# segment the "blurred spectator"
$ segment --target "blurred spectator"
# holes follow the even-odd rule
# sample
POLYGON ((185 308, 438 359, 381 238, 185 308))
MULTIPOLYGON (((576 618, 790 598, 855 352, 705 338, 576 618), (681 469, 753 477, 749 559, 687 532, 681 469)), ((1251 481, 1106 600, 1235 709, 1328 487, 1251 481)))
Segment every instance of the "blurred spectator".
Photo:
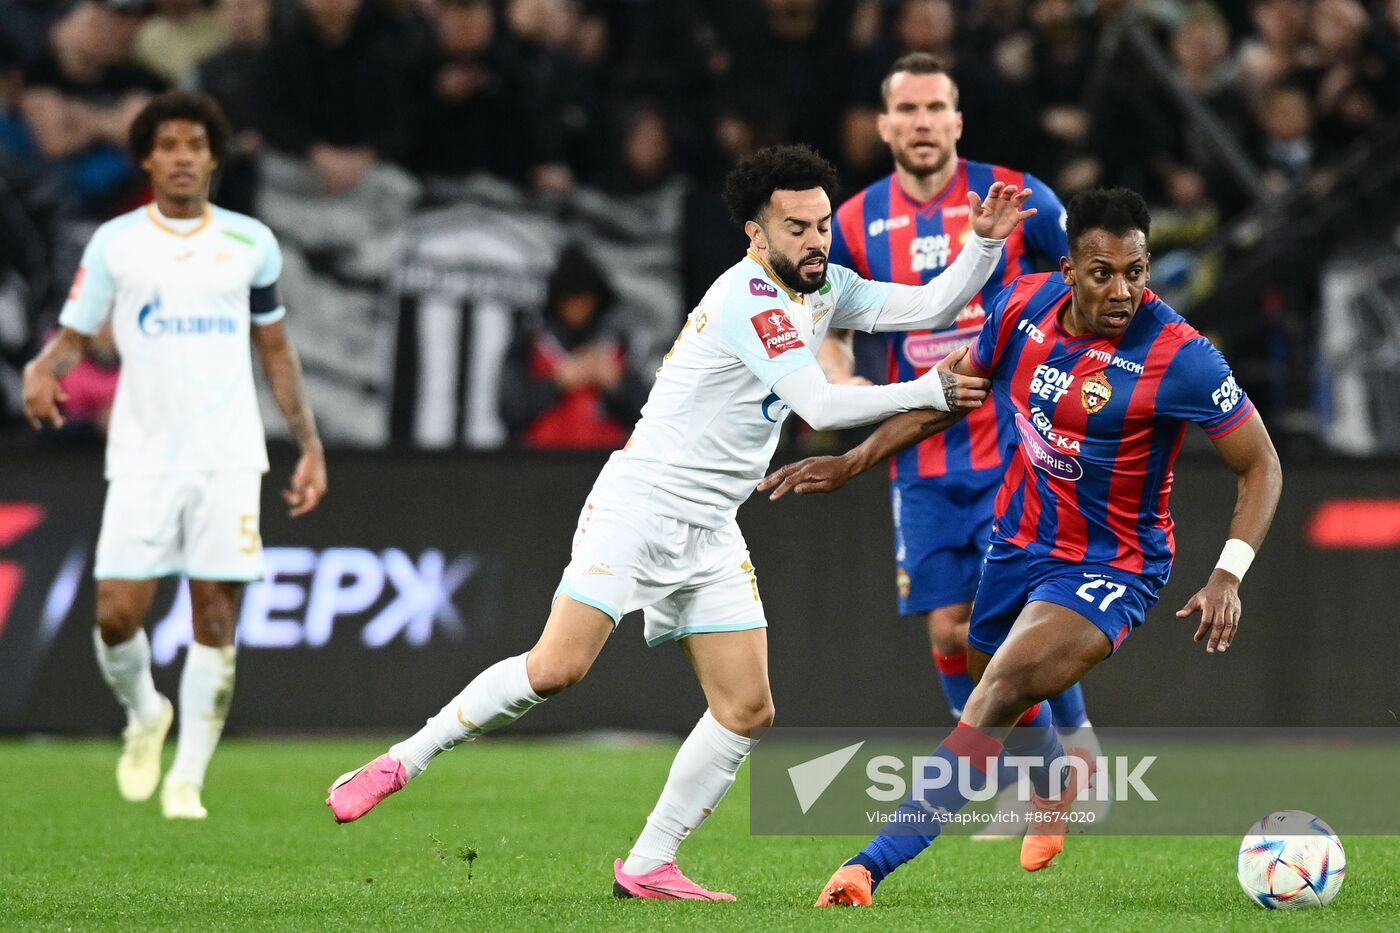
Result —
MULTIPOLYGON (((733 61, 720 89, 721 113, 742 113, 753 117, 752 129, 762 141, 765 136, 806 142, 831 158, 840 154, 839 106, 847 98, 853 57, 845 52, 847 23, 840 19, 838 5, 809 0, 756 0, 733 7, 722 27, 733 61)), ((736 123, 723 127, 729 134, 741 129, 736 123)))
POLYGON ((224 48, 198 63, 189 77, 191 88, 211 95, 228 118, 233 134, 220 176, 216 200, 222 206, 244 213, 252 213, 257 176, 255 156, 261 148, 264 139, 256 127, 256 85, 260 56, 268 41, 271 16, 271 0, 218 0, 217 12, 222 30, 228 41, 224 48))
POLYGON ((18 142, 19 155, 40 158, 63 175, 82 212, 98 217, 109 216, 141 187, 124 150, 128 125, 153 93, 164 89, 165 81, 130 61, 131 46, 145 8, 140 0, 83 0, 53 25, 46 50, 23 71, 25 87, 19 102, 28 137, 18 142))
POLYGON ((918 51, 931 53, 947 64, 959 88, 959 109, 979 116, 965 123, 960 149, 973 158, 1019 164, 1024 153, 1020 141, 1026 138, 1025 127, 1035 114, 1002 93, 994 74, 980 57, 959 42, 958 14, 951 0, 904 0, 894 9, 893 34, 874 45, 859 63, 854 81, 857 97, 843 119, 842 155, 849 173, 849 186, 853 191, 888 172, 888 149, 880 139, 875 124, 881 108, 880 86, 892 62, 906 54, 918 51))
POLYGON ((554 130, 541 144, 544 151, 563 157, 533 171, 531 181, 537 188, 558 192, 568 191, 577 176, 598 174, 606 146, 607 121, 602 118, 605 96, 607 35, 606 22, 601 17, 586 15, 576 0, 507 0, 505 19, 511 34, 510 53, 521 62, 536 93, 541 111, 540 125, 554 130))
POLYGON ((1236 57, 1243 93, 1252 98, 1268 87, 1293 77, 1306 67, 1308 56, 1306 46, 1308 23, 1308 9, 1305 0, 1251 0, 1251 21, 1256 32, 1241 43, 1236 57))
POLYGON ((650 390, 650 382, 628 365, 626 336, 613 321, 616 295, 598 267, 581 247, 566 245, 549 280, 543 322, 537 325, 522 323, 513 339, 502 369, 501 414, 515 443, 535 448, 615 448, 621 445, 636 420, 650 390))
POLYGON ((227 40, 222 21, 207 0, 153 0, 154 14, 143 23, 136 36, 133 51, 135 61, 173 85, 181 83, 195 64, 222 48, 227 40))
POLYGON ((1282 84, 1270 89, 1259 98, 1256 105, 1256 118, 1261 135, 1255 145, 1263 173, 1263 184, 1270 193, 1280 194, 1290 190, 1302 183, 1313 166, 1316 156, 1316 146, 1314 138, 1314 114, 1311 101, 1303 89, 1295 85, 1282 84))
POLYGON ((623 194, 653 190, 675 177, 675 147, 672 129, 664 113, 653 103, 644 103, 625 109, 620 118, 617 165, 605 180, 604 187, 623 194))
POLYGON ((1316 46, 1321 75, 1317 90, 1316 101, 1320 145, 1329 155, 1337 153, 1374 127, 1385 109, 1393 110, 1400 101, 1400 73, 1395 70, 1395 62, 1386 60, 1387 49, 1380 38, 1380 29, 1374 32, 1366 9, 1356 0, 1316 0, 1312 11, 1311 34, 1316 46))
POLYGON ((256 78, 259 123, 269 145, 288 154, 306 157, 326 194, 338 194, 354 188, 381 159, 395 160, 408 148, 411 119, 407 90, 411 66, 395 42, 398 31, 380 26, 361 0, 302 0, 287 31, 272 39, 256 78))
POLYGON ((529 182, 541 173, 568 170, 548 151, 542 138, 546 133, 537 95, 523 70, 502 53, 497 34, 497 14, 489 0, 434 0, 428 8, 432 29, 432 45, 428 60, 417 79, 413 95, 421 108, 413 146, 406 161, 409 168, 426 174, 463 175, 481 170, 513 181, 529 182))

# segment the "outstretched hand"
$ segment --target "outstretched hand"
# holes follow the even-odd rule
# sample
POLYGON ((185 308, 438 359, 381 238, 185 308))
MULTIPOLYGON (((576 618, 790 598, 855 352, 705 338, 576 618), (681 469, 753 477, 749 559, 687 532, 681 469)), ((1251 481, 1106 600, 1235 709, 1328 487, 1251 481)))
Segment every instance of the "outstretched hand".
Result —
POLYGON ((1010 235, 1021 222, 1035 215, 1038 211, 1034 208, 1022 210, 1022 206, 1033 192, 1027 188, 1023 189, 1003 182, 994 182, 989 190, 985 202, 973 191, 968 191, 968 200, 973 231, 984 238, 1004 239, 1010 235))
POLYGON ((843 456, 820 456, 807 458, 798 462, 784 466, 766 476, 757 486, 759 492, 772 490, 769 497, 773 501, 780 499, 790 492, 802 495, 813 493, 833 492, 843 487, 854 474, 843 456))
POLYGON ((1242 612, 1242 607, 1238 594, 1239 581, 1226 571, 1216 569, 1205 586, 1194 594, 1176 614, 1177 618, 1185 618, 1197 611, 1201 611, 1202 619, 1192 639, 1200 643, 1208 634, 1207 651, 1211 653, 1226 651, 1234 639, 1242 612))

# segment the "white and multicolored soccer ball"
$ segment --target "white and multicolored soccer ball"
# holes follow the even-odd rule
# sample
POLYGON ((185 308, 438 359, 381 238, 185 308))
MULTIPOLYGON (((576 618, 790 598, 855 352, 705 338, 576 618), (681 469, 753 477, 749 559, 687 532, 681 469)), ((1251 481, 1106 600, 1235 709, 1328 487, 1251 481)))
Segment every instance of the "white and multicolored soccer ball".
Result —
POLYGON ((1237 862, 1238 879, 1245 892, 1259 904, 1268 909, 1283 909, 1303 907, 1323 907, 1330 903, 1341 888, 1345 874, 1346 858, 1341 842, 1328 824, 1310 813, 1295 810, 1274 812, 1255 823, 1241 842, 1237 862))

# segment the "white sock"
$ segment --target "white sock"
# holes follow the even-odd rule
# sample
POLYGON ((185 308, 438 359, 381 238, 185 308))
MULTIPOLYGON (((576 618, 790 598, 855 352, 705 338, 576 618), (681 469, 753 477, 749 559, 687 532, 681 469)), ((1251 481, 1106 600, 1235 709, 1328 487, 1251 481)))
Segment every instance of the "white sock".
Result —
POLYGON ((188 647, 180 684, 178 741, 176 756, 167 778, 191 782, 202 787, 207 766, 223 731, 232 696, 235 672, 235 647, 208 647, 198 643, 191 643, 188 647))
POLYGON ((738 770, 753 746, 754 740, 729 731, 707 710, 678 751, 659 800, 624 864, 623 871, 629 874, 644 874, 674 860, 681 842, 709 816, 732 785, 738 770))
POLYGON ((402 763, 409 780, 420 774, 437 755, 452 748, 457 742, 469 741, 514 721, 544 700, 531 687, 526 667, 526 653, 499 662, 479 674, 443 709, 427 720, 425 726, 412 736, 390 747, 389 754, 402 763))
POLYGON ((134 637, 117 645, 109 646, 102 640, 100 627, 93 630, 96 657, 100 671, 118 699, 127 710, 128 718, 148 723, 158 720, 162 713, 161 696, 156 690, 152 677, 150 644, 145 629, 138 631, 134 637))

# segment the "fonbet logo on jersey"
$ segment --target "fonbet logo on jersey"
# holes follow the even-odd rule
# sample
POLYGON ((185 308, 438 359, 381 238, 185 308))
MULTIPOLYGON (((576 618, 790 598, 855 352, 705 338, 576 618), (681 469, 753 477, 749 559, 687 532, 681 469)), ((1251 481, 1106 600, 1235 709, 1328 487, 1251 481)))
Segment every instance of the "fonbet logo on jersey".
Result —
POLYGON ((1032 466, 1058 478, 1073 482, 1082 478, 1084 473, 1082 465, 1074 456, 1052 449, 1047 441, 1019 411, 1014 416, 1014 422, 1021 439, 1021 450, 1032 466))
POLYGON ((1230 374, 1220 387, 1212 392, 1212 403, 1218 406, 1223 413, 1229 413, 1239 402, 1243 394, 1241 390, 1236 383, 1234 376, 1230 374))
POLYGON ((233 318, 213 315, 199 316, 167 317, 163 315, 163 301, 158 292, 137 314, 137 324, 142 333, 150 337, 204 335, 214 334, 223 335, 234 335, 238 333, 238 322, 233 318))
POLYGON ((1038 364, 1030 381, 1029 392, 1031 396, 1050 402, 1058 402, 1068 391, 1074 380, 1074 376, 1072 372, 1044 364, 1038 364))
POLYGON ((770 359, 775 358, 790 349, 805 346, 797 329, 782 309, 772 309, 755 315, 751 318, 751 322, 770 359))

